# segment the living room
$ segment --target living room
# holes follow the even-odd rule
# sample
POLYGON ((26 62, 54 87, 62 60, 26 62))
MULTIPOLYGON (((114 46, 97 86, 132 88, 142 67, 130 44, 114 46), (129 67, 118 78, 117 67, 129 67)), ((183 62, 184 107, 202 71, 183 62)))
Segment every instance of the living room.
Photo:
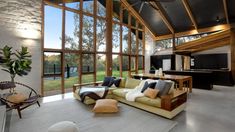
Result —
MULTIPOLYGON (((211 0, 207 1, 199 0, 30 0, 0 0, 0 8, 0 64, 1 94, 2 99, 7 92, 15 95, 17 88, 25 94, 25 86, 29 86, 32 93, 37 94, 31 98, 23 99, 30 106, 18 112, 18 103, 16 108, 6 103, 7 107, 3 105, 3 115, 1 119, 4 123, 5 132, 51 131, 48 129, 63 121, 68 121, 77 127, 78 131, 168 131, 172 132, 185 131, 234 131, 234 98, 235 57, 234 53, 235 45, 234 25, 235 19, 234 0, 211 0), (83 103, 77 93, 87 87, 99 88, 101 84, 105 87, 105 83, 108 79, 119 80, 118 88, 122 86, 122 89, 118 89, 114 82, 109 88, 106 98, 117 101, 118 112, 105 114, 92 112, 95 102, 85 99, 83 103), (156 95, 153 100, 149 99, 145 100, 138 97, 133 101, 128 102, 122 94, 130 92, 128 88, 138 88, 142 91, 145 83, 151 84, 153 79, 159 89, 161 82, 165 83, 169 80, 172 83, 165 96, 156 95), (17 67, 19 61, 25 64, 17 67), (14 85, 15 88, 3 88, 14 85), (12 70, 12 66, 19 69, 12 70), (111 120, 117 120, 116 124, 111 120), (5 86, 6 80, 9 84, 5 86), (129 121, 133 123, 128 126, 129 121), (170 92, 172 87, 174 92, 170 92)), ((152 91, 150 87, 147 92, 152 91)))

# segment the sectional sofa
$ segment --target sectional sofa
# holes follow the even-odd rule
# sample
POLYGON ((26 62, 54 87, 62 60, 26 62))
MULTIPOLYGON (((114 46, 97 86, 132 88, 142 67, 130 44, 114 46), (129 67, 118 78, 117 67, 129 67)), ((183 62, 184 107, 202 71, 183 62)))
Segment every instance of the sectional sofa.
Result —
MULTIPOLYGON (((178 90, 174 89, 174 84, 173 82, 172 87, 169 91, 168 94, 154 99, 149 98, 144 96, 145 97, 138 97, 134 102, 132 101, 127 101, 125 97, 125 94, 126 96, 128 90, 131 89, 135 88, 139 84, 141 80, 140 80, 129 78, 125 79, 122 79, 120 83, 119 87, 117 87, 113 86, 109 88, 109 92, 106 98, 110 98, 137 108, 156 114, 167 118, 171 119, 181 112, 186 108, 187 94, 187 92, 180 90, 178 90)), ((74 97, 79 100, 81 100, 79 93, 80 89, 80 85, 76 84, 74 84, 73 89, 74 93, 74 97)), ((96 102, 92 99, 88 97, 86 97, 84 103, 87 104, 92 104, 96 102)), ((158 80, 153 80, 156 81, 158 80)))

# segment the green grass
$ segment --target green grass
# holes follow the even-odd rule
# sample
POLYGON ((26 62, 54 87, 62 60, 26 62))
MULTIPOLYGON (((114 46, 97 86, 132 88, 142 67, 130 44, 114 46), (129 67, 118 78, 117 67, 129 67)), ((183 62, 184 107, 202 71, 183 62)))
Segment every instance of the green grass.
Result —
MULTIPOLYGON (((44 79, 44 91, 60 90, 61 88, 61 78, 59 79, 54 80, 44 79)), ((78 78, 77 76, 75 77, 65 78, 65 88, 72 88, 73 84, 79 83, 78 82, 78 78)), ((82 75, 82 83, 86 83, 93 82, 94 77, 93 74, 84 74, 86 75, 82 75)), ((96 80, 99 81, 103 81, 103 80, 105 76, 105 71, 98 71, 97 73, 96 80)), ((113 71, 113 76, 117 77, 121 76, 120 75, 119 71, 113 71)), ((123 72, 123 77, 127 77, 128 73, 129 72, 123 72)))

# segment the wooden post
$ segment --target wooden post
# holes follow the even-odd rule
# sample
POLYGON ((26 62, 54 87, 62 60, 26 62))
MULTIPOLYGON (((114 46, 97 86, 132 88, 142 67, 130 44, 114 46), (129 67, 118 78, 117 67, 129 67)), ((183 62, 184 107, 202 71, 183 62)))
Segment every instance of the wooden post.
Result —
POLYGON ((112 18, 113 6, 113 2, 112 0, 108 0, 107 2, 106 0, 106 20, 107 24, 106 27, 107 25, 106 34, 106 56, 107 54, 106 59, 106 76, 112 76, 112 18))

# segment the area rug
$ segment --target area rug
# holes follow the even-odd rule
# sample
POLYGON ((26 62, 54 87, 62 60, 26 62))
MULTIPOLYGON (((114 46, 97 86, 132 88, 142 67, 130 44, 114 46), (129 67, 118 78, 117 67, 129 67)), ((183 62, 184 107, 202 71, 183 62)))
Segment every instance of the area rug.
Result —
POLYGON ((22 119, 19 119, 17 112, 13 111, 9 119, 8 124, 8 132, 46 132, 49 127, 54 124, 61 121, 71 121, 76 123, 79 128, 79 132, 140 132, 167 132, 171 130, 177 123, 175 122, 147 112, 132 107, 121 103, 118 104, 120 109, 119 113, 111 114, 95 114, 91 112, 92 106, 85 105, 78 101, 74 99, 65 99, 65 100, 48 103, 44 103, 39 109, 36 105, 22 111, 22 119))

